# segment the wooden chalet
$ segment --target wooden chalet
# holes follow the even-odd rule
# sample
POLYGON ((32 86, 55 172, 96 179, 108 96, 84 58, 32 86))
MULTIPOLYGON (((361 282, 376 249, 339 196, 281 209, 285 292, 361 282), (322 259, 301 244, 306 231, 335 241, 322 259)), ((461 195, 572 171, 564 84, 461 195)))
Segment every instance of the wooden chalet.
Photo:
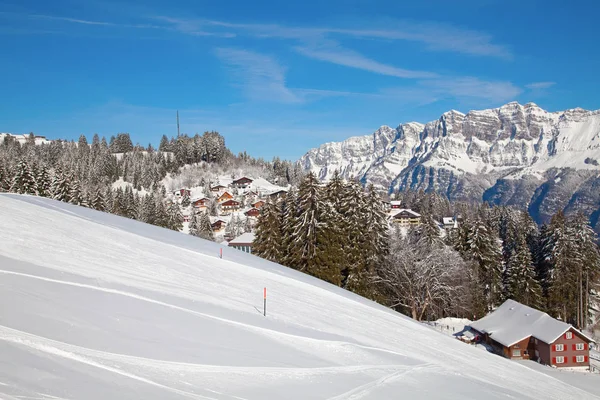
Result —
POLYGON ((571 325, 553 318, 547 314, 512 300, 508 300, 494 311, 485 317, 470 324, 470 328, 477 333, 480 339, 493 347, 498 354, 510 359, 530 359, 550 366, 589 369, 590 364, 589 357, 590 344, 594 341, 571 325))
POLYGON ((286 198, 287 192, 287 191, 282 189, 271 193, 267 196, 273 201, 275 201, 286 198))
POLYGON ((207 208, 209 204, 210 201, 211 200, 205 197, 193 201, 192 203, 193 207, 198 208, 207 208))
POLYGON ((421 214, 417 213, 410 209, 398 209, 392 216, 393 221, 398 224, 402 226, 410 226, 419 225, 421 222, 421 214))
POLYGON ((246 201, 251 202, 251 201, 255 201, 258 199, 259 195, 257 192, 250 190, 243 193, 243 197, 244 197, 246 201))
POLYGON ((225 229, 226 223, 225 221, 219 219, 212 223, 211 222, 211 227, 214 233, 215 232, 219 232, 225 229))
POLYGON ((448 231, 451 230, 459 228, 458 227, 458 222, 456 218, 452 217, 443 217, 442 220, 442 228, 448 231))
POLYGON ((394 200, 389 202, 390 206, 390 209, 401 209, 402 207, 401 201, 394 200))
POLYGON ((230 186, 234 188, 240 189, 244 189, 250 187, 253 181, 252 179, 246 177, 242 177, 233 181, 230 186))
POLYGON ((233 199, 233 195, 228 192, 224 192, 217 198, 217 202, 220 203, 222 203, 233 199))
POLYGON ((233 200, 228 200, 221 203, 221 207, 222 211, 227 213, 235 211, 238 211, 240 207, 240 202, 233 200))
POLYGON ((248 253, 252 253, 252 249, 253 243, 255 237, 254 233, 245 233, 230 241, 227 246, 229 246, 248 253))
POLYGON ((243 213, 248 217, 258 217, 260 214, 260 210, 254 207, 243 213))
POLYGON ((265 205, 267 203, 263 200, 259 200, 250 205, 254 208, 259 209, 265 205))
POLYGON ((224 190, 228 188, 227 187, 223 185, 218 184, 216 185, 211 187, 211 192, 215 192, 216 193, 224 190))
POLYGON ((191 196, 191 191, 190 189, 180 188, 172 193, 178 196, 183 197, 187 195, 188 197, 191 196))

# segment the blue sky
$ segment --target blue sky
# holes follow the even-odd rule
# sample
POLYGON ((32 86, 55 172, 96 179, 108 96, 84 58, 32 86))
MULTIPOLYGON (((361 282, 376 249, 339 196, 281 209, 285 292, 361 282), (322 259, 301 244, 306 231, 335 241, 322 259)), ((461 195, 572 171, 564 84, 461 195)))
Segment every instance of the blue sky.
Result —
POLYGON ((451 108, 462 111, 499 106, 513 100, 525 103, 532 101, 551 111, 577 107, 597 110, 600 106, 598 2, 569 2, 526 0, 385 1, 343 0, 288 2, 247 1, 69 0, 1 0, 0 7, 0 131, 19 133, 35 132, 53 138, 77 138, 80 134, 108 136, 128 131, 135 142, 156 144, 162 134, 176 134, 175 113, 179 109, 182 132, 192 134, 214 129, 224 134, 228 146, 235 152, 245 150, 254 156, 296 159, 313 146, 355 135, 369 134, 380 126, 412 121, 429 122, 451 108))

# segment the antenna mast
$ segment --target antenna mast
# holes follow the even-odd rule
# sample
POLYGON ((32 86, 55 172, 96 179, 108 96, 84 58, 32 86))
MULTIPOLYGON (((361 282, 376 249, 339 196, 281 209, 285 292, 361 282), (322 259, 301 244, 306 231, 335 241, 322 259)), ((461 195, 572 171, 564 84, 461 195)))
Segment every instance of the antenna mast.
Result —
POLYGON ((180 131, 179 114, 177 109, 177 137, 181 136, 180 135, 180 131))

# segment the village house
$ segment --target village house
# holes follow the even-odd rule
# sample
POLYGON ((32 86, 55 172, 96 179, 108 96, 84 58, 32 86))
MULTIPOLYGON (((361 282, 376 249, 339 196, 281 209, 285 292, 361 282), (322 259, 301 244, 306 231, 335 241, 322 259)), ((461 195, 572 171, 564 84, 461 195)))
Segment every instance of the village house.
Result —
POLYGON ((224 213, 229 213, 234 211, 238 211, 240 207, 240 202, 233 200, 228 200, 221 203, 221 208, 224 213))
POLYGON ((248 253, 252 253, 252 249, 253 243, 255 237, 254 233, 245 233, 232 240, 228 244, 228 246, 248 253))
POLYGON ((255 202, 258 198, 259 196, 257 192, 250 190, 243 193, 243 196, 246 202, 255 202))
POLYGON ((226 189, 227 189, 227 187, 220 184, 218 184, 216 185, 211 187, 211 192, 216 192, 214 193, 220 192, 226 189))
POLYGON ((251 205, 252 207, 258 209, 259 209, 265 205, 267 203, 263 200, 259 200, 252 204, 251 205))
POLYGON ((219 232, 225 229, 226 223, 225 221, 219 219, 212 223, 211 222, 211 227, 214 233, 215 232, 219 232))
POLYGON ((187 195, 188 197, 191 195, 191 191, 188 189, 182 188, 173 192, 174 195, 178 196, 183 197, 187 195))
POLYGON ((286 190, 278 190, 276 191, 271 193, 267 196, 274 202, 280 199, 286 198, 287 192, 286 190))
POLYGON ((246 177, 242 177, 233 181, 231 184, 231 187, 239 189, 245 189, 251 186, 251 185, 253 181, 252 179, 246 177))
POLYGON ((456 218, 452 217, 443 217, 442 220, 442 227, 447 231, 455 229, 459 228, 458 227, 458 222, 456 218))
POLYGON ((421 214, 417 213, 410 209, 398 209, 392 216, 393 221, 401 226, 413 226, 421 224, 421 214))
POLYGON ((224 192, 224 193, 220 195, 217 199, 218 204, 219 203, 222 203, 233 199, 233 195, 228 192, 224 192))
POLYGON ((193 201, 192 203, 193 207, 200 209, 209 207, 208 206, 210 201, 208 198, 204 197, 193 201))
POLYGON ((569 324, 552 318, 547 314, 512 300, 507 300, 494 311, 485 317, 470 324, 470 328, 479 335, 481 340, 492 346, 497 353, 511 359, 530 359, 550 366, 589 369, 589 348, 593 340, 569 324))
POLYGON ((258 217, 260 213, 260 210, 254 207, 243 213, 248 217, 258 217))
POLYGON ((401 201, 393 200, 394 201, 390 201, 390 208, 393 209, 401 209, 401 205, 402 207, 401 201))

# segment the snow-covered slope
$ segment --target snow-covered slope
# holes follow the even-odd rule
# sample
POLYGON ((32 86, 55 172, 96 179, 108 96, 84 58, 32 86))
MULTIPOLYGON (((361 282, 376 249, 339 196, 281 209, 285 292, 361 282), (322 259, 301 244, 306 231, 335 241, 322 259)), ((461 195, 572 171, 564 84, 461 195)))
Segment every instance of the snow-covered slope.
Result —
POLYGON ((236 250, 223 248, 223 259, 218 258, 219 245, 138 222, 42 198, 0 194, 0 398, 7 399, 351 399, 409 398, 414 399, 462 399, 467 398, 506 399, 591 399, 597 396, 513 362, 481 351, 443 335, 383 307, 315 279, 236 250), (268 288, 267 318, 262 315, 262 287, 268 288))
MULTIPOLYGON (((337 168, 346 178, 357 177, 364 182, 371 182, 391 190, 408 188, 440 191, 455 199, 470 200, 489 200, 504 204, 529 205, 534 202, 534 193, 545 183, 551 181, 561 172, 568 171, 579 186, 591 180, 587 185, 597 185, 600 172, 600 111, 587 111, 579 108, 560 112, 547 112, 533 103, 523 105, 513 102, 498 108, 471 112, 464 114, 457 111, 446 112, 437 120, 423 125, 415 123, 402 124, 395 129, 383 126, 372 135, 351 138, 339 143, 328 143, 310 151, 299 160, 306 171, 312 171, 326 181, 337 168)), ((551 196, 548 202, 566 207, 572 197, 562 198, 557 201, 551 196)), ((539 219, 544 219, 544 201, 540 201, 541 210, 537 209, 532 214, 542 214, 539 219)))

